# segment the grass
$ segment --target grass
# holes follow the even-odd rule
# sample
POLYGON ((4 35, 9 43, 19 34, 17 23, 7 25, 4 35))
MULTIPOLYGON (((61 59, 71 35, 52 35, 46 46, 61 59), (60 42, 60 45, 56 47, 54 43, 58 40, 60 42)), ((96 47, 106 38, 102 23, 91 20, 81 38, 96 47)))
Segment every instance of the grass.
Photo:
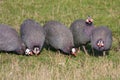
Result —
POLYGON ((85 19, 88 15, 92 16, 94 20, 94 24, 97 26, 101 25, 105 25, 109 27, 112 30, 113 34, 113 44, 111 49, 109 55, 102 57, 86 56, 81 50, 80 52, 76 58, 69 56, 61 54, 57 54, 57 52, 49 51, 45 49, 43 49, 42 53, 38 56, 25 56, 12 54, 4 53, 0 53, 0 80, 120 80, 120 28, 119 30, 120 22, 120 8, 119 6, 120 0, 90 0, 59 0, 61 1, 55 0, 51 1, 51 0, 21 0, 0 0, 0 23, 9 25, 15 29, 19 32, 19 29, 21 24, 25 19, 30 18, 34 19, 42 25, 47 21, 52 20, 56 20, 61 22, 67 26, 68 28, 72 22, 77 19, 83 18, 85 19))

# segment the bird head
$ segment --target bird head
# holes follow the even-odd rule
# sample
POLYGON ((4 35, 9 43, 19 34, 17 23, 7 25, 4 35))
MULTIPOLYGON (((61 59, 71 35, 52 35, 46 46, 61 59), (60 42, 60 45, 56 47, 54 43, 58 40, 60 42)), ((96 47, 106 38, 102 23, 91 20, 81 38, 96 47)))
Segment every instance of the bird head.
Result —
POLYGON ((33 55, 33 54, 32 50, 31 50, 27 48, 25 51, 25 55, 33 55))
POLYGON ((24 54, 25 52, 24 53, 25 49, 25 45, 26 44, 22 43, 17 47, 16 52, 19 54, 24 54))
POLYGON ((38 47, 34 47, 33 49, 33 53, 36 55, 38 55, 40 52, 40 48, 38 47))
POLYGON ((76 57, 77 49, 75 48, 71 48, 71 53, 70 54, 76 57))
POLYGON ((69 55, 76 56, 76 52, 77 52, 76 48, 72 47, 64 47, 66 48, 62 48, 60 51, 64 53, 69 55))
POLYGON ((99 49, 103 47, 104 47, 104 41, 101 39, 99 39, 96 44, 97 45, 99 49))
POLYGON ((88 17, 86 20, 86 24, 91 25, 93 23, 93 19, 89 16, 88 17))

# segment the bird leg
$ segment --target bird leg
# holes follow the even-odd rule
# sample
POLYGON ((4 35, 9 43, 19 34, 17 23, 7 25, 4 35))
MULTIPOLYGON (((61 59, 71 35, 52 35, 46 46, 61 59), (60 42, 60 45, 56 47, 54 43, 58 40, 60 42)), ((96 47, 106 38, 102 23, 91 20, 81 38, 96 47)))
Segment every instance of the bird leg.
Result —
POLYGON ((84 45, 82 46, 84 51, 87 56, 88 54, 88 53, 84 45))
POLYGON ((47 48, 47 49, 50 54, 50 47, 47 48))
POLYGON ((57 49, 56 55, 60 55, 61 54, 59 49, 58 51, 57 49))
POLYGON ((80 47, 77 48, 77 53, 80 53, 80 47))
POLYGON ((59 49, 58 52, 59 56, 61 53, 59 49))
POLYGON ((103 51, 103 56, 107 55, 106 54, 106 51, 103 51))
POLYGON ((94 49, 92 47, 92 53, 94 57, 95 54, 94 49))

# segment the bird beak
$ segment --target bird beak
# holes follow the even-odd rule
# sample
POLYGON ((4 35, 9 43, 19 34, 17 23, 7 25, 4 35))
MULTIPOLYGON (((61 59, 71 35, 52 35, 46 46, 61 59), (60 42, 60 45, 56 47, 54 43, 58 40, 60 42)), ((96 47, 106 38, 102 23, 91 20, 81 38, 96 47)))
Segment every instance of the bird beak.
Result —
POLYGON ((33 54, 33 52, 29 52, 29 55, 32 56, 33 54))
POLYGON ((72 55, 76 57, 78 55, 76 53, 72 53, 72 55))

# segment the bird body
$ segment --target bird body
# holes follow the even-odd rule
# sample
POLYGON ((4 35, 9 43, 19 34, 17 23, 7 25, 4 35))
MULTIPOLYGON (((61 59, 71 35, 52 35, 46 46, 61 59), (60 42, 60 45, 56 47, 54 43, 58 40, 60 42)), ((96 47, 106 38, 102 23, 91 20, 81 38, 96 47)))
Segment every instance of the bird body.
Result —
POLYGON ((82 19, 76 20, 71 24, 70 29, 72 32, 74 40, 74 43, 76 47, 80 47, 82 45, 86 54, 87 54, 87 52, 85 48, 85 45, 90 41, 90 37, 91 33, 94 28, 94 26, 92 22, 93 22, 92 18, 89 18, 89 17, 85 20, 82 19))
POLYGON ((58 50, 60 50, 64 52, 65 53, 69 54, 71 51, 72 47, 74 47, 73 38, 72 34, 69 28, 68 28, 64 25, 57 21, 49 21, 44 25, 44 29, 46 32, 46 44, 51 46, 58 50))
POLYGON ((9 26, 8 25, 0 24, 0 50, 3 51, 9 51, 7 52, 12 51, 14 51, 18 53, 19 54, 23 54, 25 49, 25 46, 20 37, 19 37, 17 32, 9 26))
POLYGON ((35 21, 31 19, 26 19, 28 20, 25 20, 21 26, 20 30, 21 32, 21 37, 28 49, 32 50, 34 53, 34 50, 38 50, 38 52, 36 52, 36 55, 37 53, 38 55, 41 50, 44 44, 45 38, 45 33, 43 27, 41 27, 41 25, 36 22, 35 21))
POLYGON ((112 34, 111 30, 104 26, 100 26, 96 28, 95 28, 92 33, 91 36, 91 44, 93 48, 99 51, 104 51, 109 50, 112 44, 112 34), (100 40, 102 42, 103 46, 101 46, 97 45, 100 40))

